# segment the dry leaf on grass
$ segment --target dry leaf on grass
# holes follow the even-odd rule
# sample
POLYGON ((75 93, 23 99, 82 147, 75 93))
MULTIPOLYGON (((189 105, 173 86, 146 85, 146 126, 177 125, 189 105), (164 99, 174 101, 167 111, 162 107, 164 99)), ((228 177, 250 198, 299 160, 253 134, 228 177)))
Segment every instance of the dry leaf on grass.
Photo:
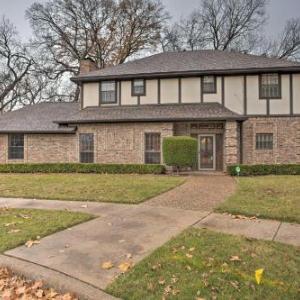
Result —
POLYGON ((230 261, 240 261, 242 260, 238 257, 240 256, 231 256, 230 259, 230 261))
POLYGON ((13 229, 7 232, 10 234, 17 233, 21 231, 20 229, 13 229))
POLYGON ((23 214, 18 214, 18 216, 24 219, 31 219, 31 217, 27 215, 23 214))
POLYGON ((30 240, 26 242, 25 245, 26 247, 30 248, 34 245, 40 244, 40 241, 34 240, 30 240))
POLYGON ((188 258, 192 258, 194 256, 192 254, 188 253, 186 253, 186 257, 188 258))

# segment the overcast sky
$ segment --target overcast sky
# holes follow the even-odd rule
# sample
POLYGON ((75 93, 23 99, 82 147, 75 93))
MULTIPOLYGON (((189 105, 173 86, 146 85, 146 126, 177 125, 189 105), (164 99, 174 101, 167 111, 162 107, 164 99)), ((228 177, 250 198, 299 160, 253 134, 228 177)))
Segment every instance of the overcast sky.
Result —
MULTIPOLYGON (((268 24, 266 27, 266 33, 271 36, 281 31, 287 19, 294 17, 300 17, 300 0, 269 0, 268 8, 267 12, 269 17, 268 24)), ((34 2, 45 2, 48 0, 0 0, 0 16, 4 14, 16 25, 20 35, 26 38, 31 35, 30 27, 24 16, 25 10, 34 2)), ((170 14, 176 19, 179 19, 185 16, 191 12, 193 8, 199 6, 200 0, 162 0, 170 14)))

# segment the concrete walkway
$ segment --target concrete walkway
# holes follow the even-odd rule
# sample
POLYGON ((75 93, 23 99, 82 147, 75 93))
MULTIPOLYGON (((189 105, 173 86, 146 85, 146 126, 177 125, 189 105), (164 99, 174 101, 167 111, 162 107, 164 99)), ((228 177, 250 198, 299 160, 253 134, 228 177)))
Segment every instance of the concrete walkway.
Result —
POLYGON ((135 264, 151 253, 151 252, 188 227, 194 224, 209 214, 209 212, 197 211, 187 211, 171 208, 161 208, 144 205, 127 205, 96 203, 73 202, 42 200, 8 199, 0 199, 0 206, 6 206, 20 208, 67 209, 73 211, 83 211, 96 214, 98 218, 43 238, 40 244, 29 248, 22 246, 6 252, 6 255, 43 266, 60 272, 97 288, 104 289, 121 272, 117 267, 124 262, 130 262, 135 264), (108 271, 101 268, 102 262, 111 261, 115 266, 108 271))
POLYGON ((256 219, 244 218, 237 218, 234 216, 226 214, 211 213, 193 226, 200 228, 205 228, 221 232, 226 233, 237 235, 241 235, 246 237, 251 238, 266 240, 275 241, 288 244, 295 246, 300 246, 300 224, 294 224, 271 220, 256 219))

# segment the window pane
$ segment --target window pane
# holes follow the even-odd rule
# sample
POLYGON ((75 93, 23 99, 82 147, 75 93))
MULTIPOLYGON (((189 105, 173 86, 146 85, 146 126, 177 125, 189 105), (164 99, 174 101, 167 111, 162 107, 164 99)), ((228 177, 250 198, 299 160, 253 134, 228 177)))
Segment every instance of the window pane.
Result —
POLYGON ((115 91, 115 82, 113 81, 103 81, 105 82, 101 82, 101 91, 115 91))
POLYGON ((161 137, 160 133, 146 133, 145 138, 145 163, 150 164, 160 164, 161 160, 161 137))
POLYGON ((141 95, 145 94, 145 81, 143 80, 137 79, 139 80, 134 80, 133 83, 133 95, 141 95))
POLYGON ((261 150, 272 150, 273 148, 273 134, 271 133, 261 133, 256 135, 256 149, 261 150))
POLYGON ((80 162, 85 163, 93 163, 94 161, 94 135, 92 134, 88 133, 86 134, 80 134, 79 139, 80 137, 80 143, 79 147, 80 149, 80 162))
POLYGON ((114 81, 103 81, 105 82, 101 82, 101 102, 104 103, 115 103, 116 101, 116 82, 114 81))
POLYGON ((204 76, 203 79, 203 93, 215 93, 216 89, 216 81, 214 76, 204 76))
POLYGON ((9 135, 9 144, 8 155, 8 159, 24 159, 24 135, 22 134, 13 134, 9 135))
POLYGON ((264 74, 262 75, 261 76, 261 84, 260 88, 261 92, 261 98, 276 98, 280 97, 280 84, 279 75, 277 74, 264 74))

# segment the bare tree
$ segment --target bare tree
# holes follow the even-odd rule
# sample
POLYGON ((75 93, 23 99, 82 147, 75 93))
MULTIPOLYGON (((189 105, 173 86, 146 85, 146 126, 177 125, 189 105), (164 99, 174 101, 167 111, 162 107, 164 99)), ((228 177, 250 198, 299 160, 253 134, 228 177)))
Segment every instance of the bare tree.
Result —
MULTIPOLYGON (((182 29, 177 31, 178 35, 177 40, 184 41, 184 48, 188 50, 204 49, 227 50, 231 50, 250 51, 259 35, 260 29, 266 21, 265 12, 266 0, 202 0, 200 8, 192 13, 186 20, 183 20, 178 24, 173 25, 182 29)), ((173 35, 173 40, 175 39, 173 35)))
MULTIPOLYGON (((140 51, 157 45, 160 40, 160 33, 164 22, 167 17, 164 8, 159 0, 51 0, 44 4, 36 2, 28 9, 26 14, 32 26, 35 36, 35 45, 47 56, 48 63, 45 67, 48 73, 49 78, 59 80, 66 74, 70 76, 79 74, 79 61, 87 57, 95 61, 99 68, 122 63, 129 57, 140 51)), ((78 90, 75 98, 78 98, 78 90)))
POLYGON ((281 59, 287 59, 300 60, 300 18, 296 19, 292 19, 288 20, 283 31, 278 38, 273 41, 269 42, 269 43, 264 51, 268 55, 277 57, 281 59))
POLYGON ((12 106, 20 100, 20 94, 18 91, 25 78, 29 73, 34 63, 33 59, 28 54, 27 47, 22 44, 17 35, 16 29, 9 20, 2 16, 0 23, 0 113, 12 106))

